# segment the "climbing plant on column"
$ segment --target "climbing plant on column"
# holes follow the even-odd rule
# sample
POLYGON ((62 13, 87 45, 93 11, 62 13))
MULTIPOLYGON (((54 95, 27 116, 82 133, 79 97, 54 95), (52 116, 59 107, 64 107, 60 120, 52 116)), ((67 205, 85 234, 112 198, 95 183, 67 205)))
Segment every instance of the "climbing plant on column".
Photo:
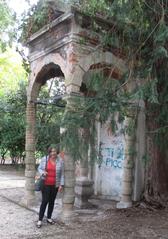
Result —
MULTIPOLYGON (((127 107, 130 107, 129 102, 144 100, 146 105, 147 129, 147 138, 151 142, 152 150, 151 154, 147 154, 151 161, 148 161, 148 172, 146 176, 146 199, 151 197, 157 200, 163 201, 167 200, 168 194, 167 186, 168 180, 166 172, 167 167, 166 157, 167 159, 167 150, 164 142, 167 142, 168 128, 167 96, 168 88, 167 81, 168 73, 167 69, 168 63, 168 0, 154 0, 148 1, 140 0, 136 1, 120 0, 115 0, 111 1, 105 0, 98 1, 92 0, 86 1, 70 1, 77 5, 85 16, 89 16, 92 23, 92 30, 97 32, 102 36, 99 48, 110 50, 118 56, 123 58, 128 68, 127 72, 120 81, 120 86, 113 88, 110 86, 106 88, 104 82, 110 82, 111 79, 107 80, 104 76, 102 81, 98 75, 91 80, 95 88, 96 94, 91 98, 89 94, 82 98, 82 104, 77 96, 74 104, 74 109, 67 109, 63 122, 63 124, 67 129, 64 140, 68 146, 74 157, 80 156, 80 150, 78 146, 81 141, 82 144, 82 137, 77 129, 83 128, 90 125, 97 120, 103 123, 110 114, 114 116, 114 112, 120 112, 120 118, 123 119, 127 113, 127 107), (106 33, 96 22, 96 17, 102 17, 109 21, 112 27, 106 33), (129 84, 131 78, 134 83, 134 90, 128 94, 125 90, 129 84)), ((90 92, 93 86, 87 84, 87 91, 90 92)), ((115 125, 113 116, 111 126, 115 125)), ((89 139, 93 135, 90 130, 89 139)))
MULTIPOLYGON (((95 30, 102 34, 102 47, 108 46, 109 49, 115 46, 122 51, 124 59, 128 67, 128 71, 123 80, 123 84, 118 88, 118 92, 122 91, 128 84, 130 79, 134 79, 134 89, 128 97, 127 93, 116 98, 126 110, 125 102, 129 100, 144 100, 146 104, 146 111, 147 129, 146 136, 148 141, 147 145, 152 148, 152 152, 147 151, 148 162, 147 167, 145 195, 148 200, 152 199, 166 202, 168 195, 168 189, 167 191, 168 181, 167 171, 168 165, 166 160, 167 158, 167 147, 166 145, 168 133, 168 110, 167 106, 168 92, 168 85, 167 81, 168 73, 167 69, 168 63, 168 1, 164 0, 151 1, 149 2, 140 0, 138 1, 122 1, 118 0, 110 1, 92 1, 83 1, 80 7, 83 12, 92 16, 93 25, 95 30), (114 24, 106 35, 96 23, 96 17, 105 16, 107 20, 114 24), (105 36, 103 39, 103 33, 105 36)), ((101 101, 107 100, 107 106, 110 102, 108 98, 105 90, 102 86, 103 90, 101 101)), ((108 115, 107 107, 101 107, 101 114, 108 115)), ((102 83, 95 77, 94 82, 101 87, 102 83)), ((121 112, 121 107, 116 106, 115 110, 121 112)), ((95 108, 98 102, 95 97, 95 108)), ((87 105, 85 109, 89 106, 87 105)))

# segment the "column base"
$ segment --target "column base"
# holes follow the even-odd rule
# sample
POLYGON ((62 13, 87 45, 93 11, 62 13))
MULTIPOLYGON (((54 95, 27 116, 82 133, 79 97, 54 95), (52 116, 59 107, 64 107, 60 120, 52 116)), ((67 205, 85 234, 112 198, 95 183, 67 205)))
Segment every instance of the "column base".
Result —
POLYGON ((74 210, 73 204, 65 204, 67 203, 63 204, 62 212, 61 217, 62 221, 66 222, 70 220, 75 215, 74 210))
POLYGON ((121 209, 129 208, 132 207, 132 202, 123 202, 121 201, 117 203, 116 208, 121 209))
POLYGON ((77 198, 76 196, 74 205, 76 208, 83 209, 88 209, 93 207, 93 206, 89 201, 88 203, 88 199, 86 200, 82 198, 77 198))
POLYGON ((30 199, 28 199, 24 197, 24 198, 21 199, 19 203, 20 205, 24 207, 29 208, 35 205, 35 197, 30 199))
POLYGON ((27 191, 29 192, 26 191, 24 197, 20 200, 19 204, 22 206, 29 208, 35 205, 36 201, 35 195, 34 191, 29 191, 31 192, 27 191))
POLYGON ((91 196, 93 193, 93 181, 92 181, 85 177, 79 177, 81 178, 77 178, 76 182, 75 191, 75 207, 82 209, 86 209, 91 207, 91 203, 88 202, 88 200, 91 196))

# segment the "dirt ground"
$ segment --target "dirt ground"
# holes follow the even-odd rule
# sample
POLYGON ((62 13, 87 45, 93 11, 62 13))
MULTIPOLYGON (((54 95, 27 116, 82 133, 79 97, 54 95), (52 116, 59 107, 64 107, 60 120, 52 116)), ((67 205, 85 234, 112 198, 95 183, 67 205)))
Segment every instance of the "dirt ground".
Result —
MULTIPOLYGON (((23 187, 24 177, 21 172, 11 171, 5 170, 0 168, 0 239, 34 239, 38 238, 41 239, 45 238, 48 239, 52 238, 63 239, 107 239, 111 238, 118 239, 140 239, 144 238, 151 239, 155 238, 160 239, 168 239, 168 209, 154 210, 141 207, 134 207, 130 209, 115 209, 115 202, 104 200, 92 199, 90 202, 96 206, 91 209, 85 210, 76 210, 74 216, 70 219, 66 221, 57 218, 56 214, 52 217, 56 220, 56 224, 52 226, 47 224, 45 220, 44 220, 42 228, 38 229, 35 225, 38 217, 38 211, 33 209, 26 209, 18 204, 19 199, 23 196, 23 187), (9 186, 9 182, 13 181, 12 187, 9 186)), ((56 208, 53 210, 57 210, 57 206, 56 208)))

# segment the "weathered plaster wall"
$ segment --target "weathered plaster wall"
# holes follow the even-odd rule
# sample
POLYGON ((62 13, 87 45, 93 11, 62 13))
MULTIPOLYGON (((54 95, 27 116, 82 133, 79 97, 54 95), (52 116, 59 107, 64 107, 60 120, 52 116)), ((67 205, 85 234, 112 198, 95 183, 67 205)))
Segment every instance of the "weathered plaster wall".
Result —
POLYGON ((107 125, 101 125, 103 126, 98 125, 99 131, 98 135, 100 148, 101 149, 102 161, 101 165, 96 164, 95 169, 95 194, 103 197, 108 199, 112 199, 119 200, 120 195, 121 191, 121 185, 123 169, 124 155, 124 138, 122 134, 121 133, 117 133, 113 135, 108 132, 107 125))
MULTIPOLYGON (((120 133, 111 135, 109 131, 107 125, 102 125, 98 124, 98 137, 97 135, 98 140, 98 144, 101 149, 100 151, 103 159, 101 165, 96 164, 94 170, 94 175, 93 177, 95 182, 94 186, 95 194, 107 199, 119 200, 121 195, 122 189, 122 183, 124 156, 124 145, 125 140, 124 135, 120 133)), ((145 143, 145 119, 144 106, 144 102, 139 102, 139 110, 137 120, 136 138, 135 145, 134 169, 133 173, 132 190, 132 200, 136 201, 140 200, 144 189, 144 169, 143 156, 144 158, 146 148, 145 143)))

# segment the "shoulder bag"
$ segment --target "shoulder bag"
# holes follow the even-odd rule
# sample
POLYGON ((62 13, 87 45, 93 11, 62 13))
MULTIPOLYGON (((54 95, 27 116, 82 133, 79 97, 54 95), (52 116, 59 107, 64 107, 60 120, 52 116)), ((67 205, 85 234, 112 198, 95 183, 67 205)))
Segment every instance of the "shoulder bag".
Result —
MULTIPOLYGON (((42 175, 38 177, 36 177, 35 182, 35 191, 41 191, 42 190, 44 185, 45 177, 46 176, 42 175)), ((46 158, 45 171, 47 167, 47 157, 46 155, 46 158)))

